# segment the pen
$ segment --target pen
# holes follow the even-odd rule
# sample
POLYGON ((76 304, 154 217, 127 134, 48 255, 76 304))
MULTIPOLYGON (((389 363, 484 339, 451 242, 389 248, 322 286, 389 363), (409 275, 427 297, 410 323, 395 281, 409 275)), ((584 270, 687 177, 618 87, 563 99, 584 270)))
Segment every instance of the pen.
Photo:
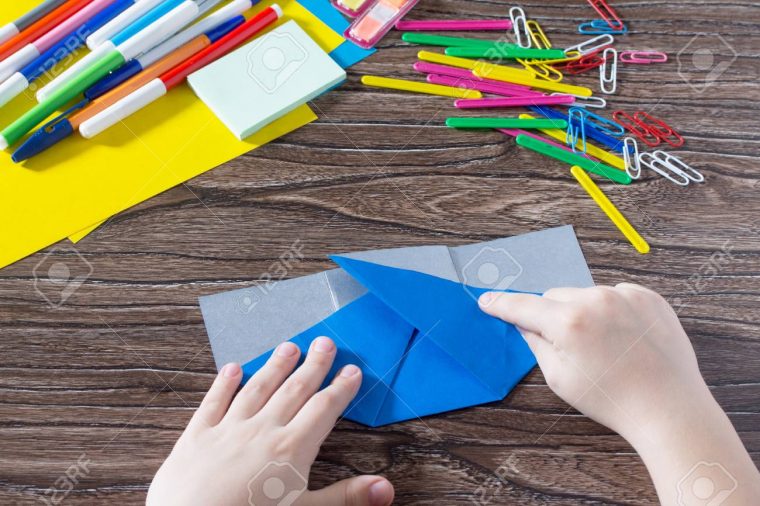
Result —
POLYGON ((53 93, 44 101, 38 104, 0 133, 0 150, 16 143, 27 133, 51 114, 74 98, 100 79, 129 60, 157 45, 190 21, 198 14, 199 8, 195 2, 187 1, 138 34, 99 58, 93 65, 75 77, 68 83, 53 93))
POLYGON ((84 45, 86 36, 117 15, 128 6, 132 4, 132 0, 118 0, 73 31, 59 42, 30 63, 11 76, 0 85, 0 108, 24 91, 34 82, 68 56, 75 53, 84 45))
POLYGON ((155 79, 85 122, 80 126, 79 133, 86 138, 91 138, 153 102, 184 81, 188 75, 202 68, 216 60, 278 20, 284 14, 278 4, 273 4, 216 42, 155 79))
POLYGON ((0 45, 25 30, 31 25, 64 3, 67 0, 47 0, 19 18, 15 21, 0 27, 0 45))
POLYGON ((96 99, 92 100, 87 98, 53 120, 44 125, 20 146, 12 156, 13 161, 18 163, 30 158, 52 147, 77 131, 82 123, 167 71, 173 68, 201 50, 215 42, 245 22, 245 18, 240 15, 222 23, 211 30, 189 41, 178 49, 159 60, 134 77, 119 85, 115 84, 96 99))

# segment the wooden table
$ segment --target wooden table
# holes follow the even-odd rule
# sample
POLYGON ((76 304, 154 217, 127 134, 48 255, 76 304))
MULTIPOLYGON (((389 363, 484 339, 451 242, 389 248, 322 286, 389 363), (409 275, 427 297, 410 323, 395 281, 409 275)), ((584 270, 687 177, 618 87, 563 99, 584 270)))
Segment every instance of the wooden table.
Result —
MULTIPOLYGON (((632 29, 619 48, 665 50, 672 58, 666 65, 620 66, 620 93, 610 99, 612 108, 647 111, 668 121, 687 137, 682 157, 706 173, 707 183, 682 189, 652 175, 626 189, 604 188, 652 245, 651 255, 639 256, 573 181, 566 166, 516 147, 513 140, 497 133, 468 133, 444 128, 443 119, 454 112, 450 100, 363 88, 357 81, 361 73, 419 79, 411 67, 418 49, 400 42, 397 32, 384 39, 380 52, 351 70, 349 83, 315 102, 320 120, 262 149, 231 162, 112 219, 75 248, 65 242, 0 271, 0 504, 36 503, 49 487, 67 488, 60 477, 80 459, 86 466, 65 504, 141 503, 154 473, 173 445, 215 374, 197 297, 254 284, 296 240, 306 256, 287 275, 296 277, 331 267, 327 254, 380 247, 469 243, 573 223, 597 283, 630 281, 646 285, 681 303, 681 319, 695 346, 703 374, 755 459, 760 464, 760 268, 759 127, 760 9, 755 1, 615 2, 632 29), (90 276, 60 308, 52 309, 35 290, 33 269, 58 262, 75 270, 90 264, 90 276)), ((313 486, 361 473, 383 473, 396 484, 398 503, 468 504, 484 484, 492 502, 530 504, 653 503, 657 500, 643 464, 622 438, 568 408, 549 389, 536 369, 502 402, 376 429, 341 421, 326 443, 313 474, 313 486)), ((539 20, 557 47, 580 42, 574 27, 594 16, 586 2, 531 1, 522 4, 530 17, 539 20)), ((414 18, 505 16, 509 3, 466 0, 421 0, 414 18)), ((593 73, 571 81, 596 87, 599 74, 593 73)))

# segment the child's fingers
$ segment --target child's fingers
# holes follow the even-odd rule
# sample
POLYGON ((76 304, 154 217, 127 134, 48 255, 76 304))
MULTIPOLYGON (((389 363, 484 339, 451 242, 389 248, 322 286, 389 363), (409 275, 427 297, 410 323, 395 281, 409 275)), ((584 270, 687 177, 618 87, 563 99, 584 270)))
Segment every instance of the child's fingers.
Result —
POLYGON ((202 401, 201 404, 191 419, 190 426, 196 425, 203 426, 214 426, 222 420, 239 385, 242 378, 242 370, 239 364, 231 363, 224 366, 219 372, 214 382, 202 401))
POLYGON ((530 294, 487 292, 480 297, 478 301, 480 308, 486 313, 530 331, 540 334, 544 334, 555 320, 552 316, 561 303, 550 299, 530 294))
POLYGON ((260 411, 258 416, 262 416, 276 425, 286 425, 293 417, 320 387, 331 367, 336 353, 336 346, 329 338, 321 337, 313 341, 305 361, 283 384, 260 411))
POLYGON ((348 365, 343 367, 330 385, 310 398, 303 407, 288 425, 288 429, 292 430, 299 442, 313 448, 315 456, 324 439, 332 430, 337 420, 355 396, 361 386, 362 372, 356 365, 348 365))
POLYGON ((394 497, 394 489, 391 483, 383 477, 364 475, 340 481, 320 490, 311 491, 307 492, 302 501, 304 506, 320 506, 324 505, 345 506, 386 506, 392 504, 394 497))
POLYGON ((297 364, 300 353, 299 347, 289 341, 279 345, 263 367, 258 371, 251 378, 243 387, 232 402, 227 417, 234 419, 247 419, 256 414, 266 403, 292 372, 297 364))

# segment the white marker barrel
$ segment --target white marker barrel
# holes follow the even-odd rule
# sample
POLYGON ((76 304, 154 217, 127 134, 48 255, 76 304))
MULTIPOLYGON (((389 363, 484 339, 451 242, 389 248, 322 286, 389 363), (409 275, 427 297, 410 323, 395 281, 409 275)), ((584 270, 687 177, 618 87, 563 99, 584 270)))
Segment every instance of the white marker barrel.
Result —
POLYGON ((98 47, 148 12, 159 4, 165 0, 138 0, 136 3, 117 16, 87 38, 86 43, 89 48, 94 51, 98 47))
POLYGON ((96 61, 114 50, 115 46, 109 41, 100 46, 95 50, 82 58, 39 90, 36 95, 37 101, 42 102, 46 100, 49 96, 69 82, 96 61))
POLYGON ((159 79, 154 80, 81 124, 79 130, 80 134, 85 138, 89 139, 95 136, 128 117, 165 95, 167 90, 163 82, 159 79))
POLYGON ((32 44, 28 44, 10 56, 0 62, 0 82, 4 81, 38 57, 40 56, 38 49, 32 44))
POLYGON ((20 32, 14 23, 10 23, 1 27, 0 28, 0 45, 15 36, 20 32))
POLYGON ((0 107, 5 105, 28 88, 29 83, 22 73, 16 73, 0 85, 0 107))

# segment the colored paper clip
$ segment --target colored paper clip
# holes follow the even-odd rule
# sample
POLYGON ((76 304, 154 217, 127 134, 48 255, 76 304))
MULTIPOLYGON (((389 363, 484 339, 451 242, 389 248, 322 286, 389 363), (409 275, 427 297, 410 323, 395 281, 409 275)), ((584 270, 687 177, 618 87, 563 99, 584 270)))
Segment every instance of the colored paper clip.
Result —
POLYGON ((578 153, 578 146, 580 141, 581 151, 584 155, 587 151, 586 132, 585 128, 586 124, 586 116, 588 113, 585 109, 573 107, 569 109, 565 142, 571 148, 574 153, 578 153))
POLYGON ((625 137, 624 142, 623 158, 624 160, 625 170, 631 178, 635 180, 639 178, 642 170, 638 145, 635 138, 631 137, 625 137))
POLYGON ((629 33, 626 25, 623 25, 622 29, 616 29, 612 28, 603 20, 593 20, 593 21, 581 23, 578 27, 578 33, 585 35, 600 35, 605 34, 620 35, 629 33))
POLYGON ((618 55, 617 51, 613 48, 609 47, 603 51, 602 63, 600 67, 600 87, 602 92, 606 94, 615 94, 617 87, 617 77, 618 55))
POLYGON ((566 52, 566 58, 552 59, 542 60, 542 63, 548 65, 562 64, 566 64, 570 62, 576 61, 583 57, 579 52, 575 51, 571 51, 572 55, 566 52))
MULTIPOLYGON (((586 122, 586 131, 587 137, 617 152, 622 152, 624 148, 623 141, 609 135, 594 128, 586 122)), ((534 106, 529 108, 539 114, 545 117, 553 119, 562 119, 569 120, 568 115, 564 113, 551 108, 552 107, 538 106, 534 106)))
POLYGON ((670 167, 674 171, 679 171, 688 178, 691 182, 701 183, 705 181, 704 175, 686 163, 678 157, 662 150, 657 150, 653 152, 653 157, 670 167))
MULTIPOLYGON (((573 95, 575 98, 575 103, 573 104, 575 107, 592 108, 605 108, 607 104, 606 100, 600 97, 586 97, 578 95, 573 95)), ((565 93, 560 93, 554 92, 550 95, 568 95, 565 93)))
POLYGON ((584 55, 592 53, 614 43, 614 37, 609 34, 603 34, 583 42, 574 46, 571 46, 565 49, 566 54, 572 51, 577 51, 584 55))
POLYGON ((625 25, 613 8, 608 4, 606 0, 588 0, 588 2, 600 16, 605 23, 612 29, 618 30, 622 30, 625 25))
POLYGON ((613 111, 613 119, 621 125, 627 130, 632 133, 640 140, 649 147, 655 147, 660 145, 661 139, 655 135, 644 125, 627 113, 621 110, 613 111))
MULTIPOLYGON (((564 79, 564 75, 559 70, 552 66, 545 60, 539 60, 533 59, 531 60, 517 59, 527 69, 533 72, 538 77, 555 82, 560 82, 564 79)), ((534 47, 544 49, 550 49, 554 47, 537 21, 530 19, 527 23, 528 32, 531 38, 534 47)))
POLYGON ((586 123, 593 128, 613 137, 619 137, 625 135, 625 128, 616 122, 608 119, 590 111, 586 111, 586 123))
POLYGON ((515 7, 510 8, 509 13, 510 18, 517 45, 523 48, 531 48, 531 39, 529 30, 527 24, 527 18, 524 10, 520 7, 515 6, 515 7))
POLYGON ((568 62, 564 67, 563 70, 568 73, 574 75, 580 74, 601 66, 604 61, 604 49, 600 49, 590 53, 589 53, 576 60, 568 62))
POLYGON ((619 55, 619 62, 627 64, 640 64, 663 63, 668 61, 668 56, 666 53, 657 51, 635 51, 630 50, 626 51, 622 51, 619 55))
POLYGON ((683 137, 679 134, 666 123, 659 119, 654 117, 643 111, 634 112, 633 118, 638 121, 639 124, 666 143, 673 147, 679 147, 683 145, 685 141, 683 137), (674 138, 676 140, 670 140, 674 138))

